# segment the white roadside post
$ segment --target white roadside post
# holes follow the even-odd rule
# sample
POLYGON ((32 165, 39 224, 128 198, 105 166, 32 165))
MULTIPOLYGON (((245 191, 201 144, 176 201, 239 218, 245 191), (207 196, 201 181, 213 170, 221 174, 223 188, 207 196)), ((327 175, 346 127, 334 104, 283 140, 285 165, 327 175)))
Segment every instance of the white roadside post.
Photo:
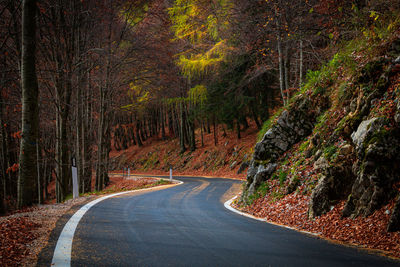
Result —
POLYGON ((74 156, 72 159, 72 173, 73 191, 73 197, 74 199, 79 197, 79 189, 78 176, 76 164, 76 160, 74 156))
POLYGON ((172 167, 170 167, 170 173, 169 178, 171 182, 172 180, 172 167))

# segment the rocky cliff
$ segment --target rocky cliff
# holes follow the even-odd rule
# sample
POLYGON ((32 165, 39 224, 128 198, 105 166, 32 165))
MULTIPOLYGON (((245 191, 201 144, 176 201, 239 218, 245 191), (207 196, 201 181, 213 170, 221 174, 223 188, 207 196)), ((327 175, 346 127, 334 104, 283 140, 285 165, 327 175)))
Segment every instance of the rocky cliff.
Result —
POLYGON ((314 81, 309 74, 309 80, 302 92, 293 98, 290 104, 281 111, 272 122, 260 141, 256 144, 247 174, 247 181, 242 197, 242 203, 249 205, 256 198, 263 197, 259 188, 268 188, 268 181, 272 179, 280 179, 281 194, 310 194, 309 213, 310 218, 322 215, 332 209, 337 202, 345 200, 346 204, 342 212, 343 217, 367 216, 394 199, 398 201, 391 213, 388 231, 400 231, 400 72, 400 35, 395 35, 390 39, 373 45, 373 50, 366 50, 367 43, 355 48, 350 53, 348 48, 336 54, 332 60, 318 72, 314 72, 314 81))

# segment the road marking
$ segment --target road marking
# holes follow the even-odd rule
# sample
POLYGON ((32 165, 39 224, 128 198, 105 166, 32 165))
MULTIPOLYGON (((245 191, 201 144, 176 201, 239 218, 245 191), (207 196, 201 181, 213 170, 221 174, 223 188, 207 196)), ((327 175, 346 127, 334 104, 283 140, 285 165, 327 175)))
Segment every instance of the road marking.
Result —
POLYGON ((241 215, 247 217, 260 221, 266 222, 266 220, 262 218, 259 218, 247 213, 242 212, 236 209, 231 206, 232 202, 238 197, 236 196, 231 199, 225 202, 224 205, 227 209, 233 212, 241 215))
MULTIPOLYGON (((136 192, 146 191, 156 189, 154 188, 160 189, 164 187, 168 187, 171 185, 165 185, 167 186, 162 186, 129 191, 116 193, 99 198, 88 203, 79 209, 69 220, 65 225, 60 235, 55 248, 53 255, 51 266, 63 267, 67 267, 71 266, 71 259, 72 245, 74 234, 79 222, 85 213, 92 207, 98 203, 104 200, 116 196, 136 192)), ((183 182, 178 180, 172 180, 178 183, 177 185, 183 184, 183 182)))
POLYGON ((236 209, 231 206, 232 202, 238 197, 236 196, 231 199, 225 202, 224 204, 225 208, 233 212, 246 217, 254 219, 260 221, 264 222, 277 226, 285 228, 299 232, 310 235, 315 236, 320 236, 319 234, 297 229, 296 228, 271 222, 263 218, 256 217, 250 214, 243 212, 240 211, 236 209))

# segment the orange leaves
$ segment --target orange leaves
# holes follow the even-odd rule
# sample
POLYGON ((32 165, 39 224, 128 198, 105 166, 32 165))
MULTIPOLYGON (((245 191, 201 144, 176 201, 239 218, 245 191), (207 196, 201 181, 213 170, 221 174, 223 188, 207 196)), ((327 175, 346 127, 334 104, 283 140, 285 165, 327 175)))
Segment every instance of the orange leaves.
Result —
POLYGON ((35 239, 37 238, 37 234, 33 232, 40 226, 40 225, 27 218, 23 217, 17 217, 4 220, 0 223, 0 266, 16 266, 20 265, 20 260, 30 254, 27 245, 35 239))
POLYGON ((21 133, 21 131, 17 131, 19 132, 15 132, 10 135, 14 138, 21 139, 22 138, 21 133))
POLYGON ((386 230, 387 224, 390 217, 390 213, 393 209, 395 202, 393 201, 368 217, 358 217, 354 219, 346 218, 342 218, 341 215, 345 205, 345 201, 340 202, 328 213, 314 219, 308 219, 308 207, 309 197, 298 194, 287 195, 281 199, 275 202, 271 202, 271 196, 267 195, 265 198, 261 198, 254 201, 253 205, 243 208, 243 210, 258 217, 262 217, 272 222, 287 225, 302 230, 319 234, 326 238, 352 244, 361 245, 364 247, 383 250, 393 256, 400 257, 400 232, 388 233, 386 230))
POLYGON ((14 163, 11 167, 7 168, 6 173, 12 172, 16 172, 19 168, 19 164, 18 163, 14 163))

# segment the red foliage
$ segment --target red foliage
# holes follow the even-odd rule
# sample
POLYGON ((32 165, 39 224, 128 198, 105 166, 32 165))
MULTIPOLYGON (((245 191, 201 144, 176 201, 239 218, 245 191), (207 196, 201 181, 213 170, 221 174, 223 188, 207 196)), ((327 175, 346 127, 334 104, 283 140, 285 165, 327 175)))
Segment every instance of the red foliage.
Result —
POLYGON ((308 205, 310 197, 298 194, 287 195, 274 203, 270 193, 264 198, 257 199, 253 205, 241 209, 258 217, 264 218, 268 221, 275 223, 289 226, 299 230, 315 233, 328 239, 333 240, 366 248, 379 250, 385 254, 396 257, 400 257, 400 232, 392 233, 388 233, 386 229, 390 214, 388 211, 393 210, 394 201, 379 210, 375 211, 370 217, 358 217, 354 219, 348 218, 342 218, 341 214, 345 204, 345 201, 340 202, 328 213, 314 219, 308 218, 308 205))
POLYGON ((30 253, 26 245, 33 240, 37 238, 37 233, 34 231, 41 226, 28 218, 22 217, 18 217, 16 218, 12 218, 5 220, 0 223, 0 266, 19 266, 19 259, 26 257, 30 253))
POLYGON ((6 173, 12 172, 16 172, 19 168, 19 164, 18 163, 14 163, 11 167, 7 168, 6 173))
POLYGON ((12 137, 14 138, 21 139, 22 138, 21 133, 21 131, 17 131, 17 132, 11 134, 12 137))

